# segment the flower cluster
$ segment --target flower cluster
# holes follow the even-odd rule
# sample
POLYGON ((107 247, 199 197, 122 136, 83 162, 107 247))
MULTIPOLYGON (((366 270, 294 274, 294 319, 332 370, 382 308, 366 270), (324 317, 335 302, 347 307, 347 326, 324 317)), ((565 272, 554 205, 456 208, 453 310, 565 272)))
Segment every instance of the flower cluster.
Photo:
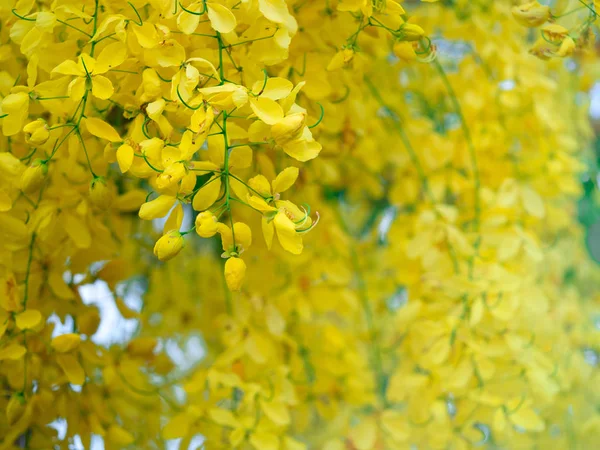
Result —
POLYGON ((596 448, 600 431, 598 362, 600 353, 598 271, 583 247, 583 231, 576 222, 576 203, 591 137, 583 93, 589 90, 595 65, 590 45, 597 4, 583 1, 554 2, 552 7, 536 2, 353 0, 63 0, 59 1, 7 0, 0 3, 0 279, 0 449, 91 448, 128 449, 162 448, 177 438, 180 448, 279 450, 534 448, 596 448), (107 307, 124 327, 107 324, 107 307), (531 28, 539 29, 540 39, 534 42, 531 28), (99 339, 108 326, 110 339, 99 339))

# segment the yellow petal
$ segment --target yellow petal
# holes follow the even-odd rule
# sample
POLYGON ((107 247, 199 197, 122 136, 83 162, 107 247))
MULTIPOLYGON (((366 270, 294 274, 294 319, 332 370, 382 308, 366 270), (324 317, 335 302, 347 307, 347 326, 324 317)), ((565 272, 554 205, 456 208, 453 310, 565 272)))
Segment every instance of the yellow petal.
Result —
POLYGON ((268 197, 272 195, 271 187, 266 177, 262 175, 257 175, 248 180, 248 185, 255 191, 266 197, 268 197))
POLYGON ((238 251, 242 252, 241 251, 250 247, 252 239, 251 229, 248 225, 242 222, 236 222, 233 227, 233 233, 235 237, 235 242, 238 248, 238 251))
POLYGON ((85 381, 85 373, 81 365, 75 356, 68 354, 61 354, 56 356, 56 360, 59 366, 60 366, 67 377, 69 383, 77 385, 82 385, 85 381))
POLYGON ((373 419, 365 418, 355 427, 350 432, 350 438, 354 446, 358 450, 371 450, 374 448, 377 438, 377 425, 373 419))
POLYGON ((279 450, 279 438, 275 434, 264 432, 256 432, 251 435, 249 441, 252 446, 257 450, 279 450))
POLYGON ((235 428, 240 426, 239 421, 235 417, 231 411, 226 409, 220 408, 213 408, 209 410, 209 415, 210 419, 218 425, 226 427, 235 428))
POLYGON ((10 197, 6 191, 2 189, 0 189, 0 212, 4 212, 8 211, 12 209, 12 201, 10 197))
POLYGON ((283 110, 279 104, 268 98, 261 97, 255 98, 250 98, 250 105, 252 110, 260 120, 269 125, 274 125, 278 122, 283 119, 284 115, 283 110))
POLYGON ((162 195, 157 198, 149 202, 144 203, 141 207, 139 211, 139 217, 144 220, 150 220, 166 216, 176 202, 176 197, 166 195, 162 195))
POLYGON ((537 192, 527 186, 523 186, 521 190, 521 195, 523 203, 523 206, 528 213, 535 217, 543 218, 545 214, 545 210, 544 203, 542 199, 537 192))
POLYGON ((13 360, 17 360, 23 357, 26 352, 26 348, 20 345, 16 344, 10 344, 0 350, 0 360, 8 359, 13 360))
POLYGON ((132 165, 134 157, 134 150, 129 144, 125 144, 120 146, 116 153, 117 161, 120 169, 122 173, 126 173, 132 165))
POLYGON ((129 212, 138 210, 144 202, 146 197, 146 192, 140 189, 135 189, 128 192, 117 198, 113 205, 117 210, 121 211, 125 211, 129 212))
POLYGON ((234 30, 237 24, 234 14, 226 7, 220 4, 210 2, 212 3, 207 3, 208 13, 208 17, 211 23, 212 28, 218 32, 226 34, 234 30))
POLYGON ((71 213, 64 213, 63 218, 63 225, 65 230, 76 246, 77 248, 84 249, 89 248, 93 242, 89 228, 81 218, 71 213))
POLYGON ((120 142, 121 138, 118 133, 111 125, 104 121, 100 119, 96 118, 86 118, 85 122, 87 129, 92 135, 112 142, 120 142))
POLYGON ((271 420, 277 425, 284 426, 290 424, 290 416, 289 411, 287 406, 281 402, 275 401, 270 402, 262 400, 261 402, 261 406, 266 416, 271 420))
POLYGON ((51 74, 57 73, 57 74, 77 76, 84 76, 85 72, 82 68, 77 62, 70 60, 66 60, 61 63, 52 70, 51 74))
POLYGON ((158 34, 154 25, 150 21, 146 21, 140 26, 133 26, 132 28, 134 33, 137 38, 140 45, 144 48, 148 49, 156 47, 159 43, 159 39, 158 34))
POLYGON ((42 314, 37 310, 32 309, 30 310, 26 310, 19 314, 15 316, 15 321, 18 328, 22 330, 34 328, 36 326, 41 322, 42 318, 42 314))
POLYGON ((270 212, 277 211, 277 209, 270 205, 262 198, 255 195, 252 195, 247 197, 248 202, 251 206, 259 211, 264 212, 270 212))
POLYGON ((114 92, 114 88, 111 81, 103 75, 97 75, 92 78, 92 94, 96 97, 100 99, 106 100, 112 96, 114 92))
POLYGON ((64 353, 69 352, 75 349, 80 345, 81 339, 79 335, 74 333, 63 334, 52 339, 51 343, 51 347, 58 352, 64 353))
POLYGON ((314 141, 308 141, 304 139, 299 139, 288 143, 283 146, 285 153, 297 160, 303 162, 316 158, 319 154, 322 148, 318 142, 314 141))
POLYGON ((297 24, 293 16, 289 13, 287 4, 285 0, 259 0, 258 4, 260 12, 269 20, 276 23, 283 24, 285 28, 287 28, 292 35, 297 31, 297 24))
POLYGON ((288 96, 291 92, 293 88, 293 84, 287 79, 278 77, 268 78, 266 85, 263 79, 255 82, 252 88, 252 92, 256 95, 274 100, 279 100, 288 96))
POLYGON ((265 241, 268 249, 270 250, 272 246, 273 237, 274 237, 275 230, 273 222, 269 222, 267 218, 263 216, 261 223, 262 230, 265 241))
POLYGON ((184 213, 182 204, 178 203, 173 209, 170 214, 163 228, 163 234, 164 234, 171 230, 179 230, 183 221, 184 213))
POLYGON ((299 169, 295 167, 288 167, 279 173, 275 179, 272 184, 273 188, 273 192, 278 193, 284 192, 292 186, 295 182, 299 174, 299 169))
POLYGON ((226 260, 224 271, 226 283, 230 291, 238 291, 240 290, 244 280, 246 271, 246 265, 242 259, 236 257, 232 257, 226 260))
MULTIPOLYGON (((179 30, 188 35, 194 33, 198 26, 200 21, 200 16, 197 14, 190 14, 184 11, 177 16, 177 25, 179 30)), ((195 2, 185 9, 195 12, 201 11, 201 6, 200 2, 195 2)))
POLYGON ((127 57, 127 48, 122 42, 118 41, 109 44, 102 50, 98 56, 94 73, 97 74, 101 74, 115 68, 123 63, 127 57))
POLYGON ((198 191, 194 197, 192 204, 194 210, 199 211, 203 211, 207 209, 212 206, 219 196, 221 189, 221 175, 216 175, 210 180, 198 191))
POLYGON ((171 419, 163 429, 162 432, 162 437, 165 439, 174 439, 186 437, 189 432, 192 420, 190 416, 184 412, 182 412, 172 417, 171 419))
POLYGON ((385 431, 396 441, 402 442, 407 440, 410 436, 410 430, 408 427, 408 421, 399 411, 387 410, 381 416, 381 424, 385 431))
POLYGON ((73 101, 80 101, 84 96, 86 92, 86 83, 85 78, 79 77, 72 80, 68 87, 68 93, 70 97, 73 101))
POLYGON ((241 169, 250 167, 252 165, 253 155, 252 149, 248 146, 240 146, 232 149, 229 158, 229 164, 230 168, 234 168, 241 169))
POLYGON ((117 445, 121 448, 129 445, 133 443, 135 439, 131 433, 119 426, 114 424, 110 426, 106 435, 106 439, 111 443, 117 445))
POLYGON ((522 428, 528 431, 532 431, 539 432, 545 430, 545 425, 543 420, 530 408, 525 407, 521 407, 516 412, 509 414, 509 419, 513 424, 522 428))
POLYGON ((283 212, 279 212, 274 219, 274 223, 279 242, 283 248, 293 254, 300 254, 303 249, 302 237, 296 232, 295 225, 283 212))
POLYGON ((235 178, 231 177, 229 181, 231 189, 232 189, 234 193, 238 198, 243 200, 247 198, 249 192, 248 189, 245 184, 239 181, 235 178))

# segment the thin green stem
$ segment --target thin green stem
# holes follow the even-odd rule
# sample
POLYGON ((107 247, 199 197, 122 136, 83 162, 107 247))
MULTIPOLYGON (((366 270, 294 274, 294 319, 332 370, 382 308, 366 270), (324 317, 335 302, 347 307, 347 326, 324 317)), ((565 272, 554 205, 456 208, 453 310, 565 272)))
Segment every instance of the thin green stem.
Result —
POLYGON ((87 149, 84 140, 78 128, 77 131, 77 135, 81 143, 86 157, 90 172, 94 178, 97 178, 97 176, 94 172, 91 163, 87 149))
POLYGON ((70 24, 69 23, 59 19, 57 19, 57 23, 58 22, 81 33, 90 38, 93 36, 86 32, 70 24))
MULTIPOLYGON (((95 35, 97 31, 99 7, 99 0, 95 0, 95 8, 93 16, 93 29, 91 37, 95 35)), ((92 42, 91 45, 90 56, 94 57, 94 54, 95 48, 98 42, 92 42)))
POLYGON ((33 249, 35 244, 36 236, 34 232, 30 240, 28 258, 26 269, 24 284, 23 310, 27 309, 27 304, 29 297, 29 281, 33 256, 33 249))

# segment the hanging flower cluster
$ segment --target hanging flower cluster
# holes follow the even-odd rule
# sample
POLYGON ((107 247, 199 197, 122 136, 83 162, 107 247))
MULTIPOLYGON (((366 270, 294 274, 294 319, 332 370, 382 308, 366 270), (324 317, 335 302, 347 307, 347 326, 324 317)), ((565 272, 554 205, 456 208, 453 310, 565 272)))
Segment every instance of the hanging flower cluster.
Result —
POLYGON ((592 85, 595 65, 592 34, 597 5, 586 1, 532 2, 349 0, 83 0, 0 0, 0 386, 0 449, 92 448, 123 449, 163 448, 175 438, 179 449, 335 450, 515 448, 594 448, 600 443, 599 384, 598 270, 583 248, 583 231, 576 222, 576 204, 592 134, 583 97, 592 85), (107 325, 107 304, 124 327, 107 325), (103 325, 111 329, 109 342, 99 340, 103 325))

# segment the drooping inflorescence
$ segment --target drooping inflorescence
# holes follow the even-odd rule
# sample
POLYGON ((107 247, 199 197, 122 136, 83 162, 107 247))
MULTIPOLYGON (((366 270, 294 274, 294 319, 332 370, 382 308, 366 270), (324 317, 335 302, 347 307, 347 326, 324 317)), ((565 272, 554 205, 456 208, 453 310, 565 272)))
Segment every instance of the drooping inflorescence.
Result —
POLYGON ((596 2, 325 0, 59 0, 0 0, 0 449, 98 448, 154 449, 176 442, 179 448, 280 450, 534 448, 585 449, 599 445, 597 283, 600 273, 586 253, 576 211, 593 133, 587 116, 587 96, 595 77, 596 2))

